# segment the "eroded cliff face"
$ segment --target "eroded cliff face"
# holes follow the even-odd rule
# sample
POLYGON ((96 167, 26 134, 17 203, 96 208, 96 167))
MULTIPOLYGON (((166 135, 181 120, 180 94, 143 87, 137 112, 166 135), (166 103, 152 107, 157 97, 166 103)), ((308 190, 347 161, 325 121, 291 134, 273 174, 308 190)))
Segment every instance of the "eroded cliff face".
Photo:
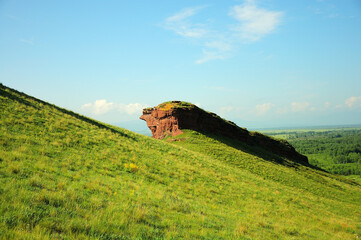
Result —
POLYGON ((139 118, 145 120, 152 133, 154 139, 162 139, 167 136, 175 136, 183 133, 181 129, 189 129, 201 132, 229 138, 235 139, 248 145, 259 147, 265 150, 287 158, 303 162, 308 163, 307 157, 298 153, 287 141, 281 140, 277 140, 257 132, 249 132, 247 129, 239 127, 234 123, 221 118, 217 115, 203 110, 192 104, 178 101, 173 101, 164 103, 152 108, 147 108, 143 110, 143 115, 139 118))
POLYGON ((144 109, 143 111, 143 115, 139 118, 146 121, 148 126, 151 131, 154 138, 161 139, 169 135, 174 136, 178 135, 182 133, 183 133, 179 128, 179 123, 178 119, 175 115, 175 109, 166 110, 158 109, 154 109, 144 109))

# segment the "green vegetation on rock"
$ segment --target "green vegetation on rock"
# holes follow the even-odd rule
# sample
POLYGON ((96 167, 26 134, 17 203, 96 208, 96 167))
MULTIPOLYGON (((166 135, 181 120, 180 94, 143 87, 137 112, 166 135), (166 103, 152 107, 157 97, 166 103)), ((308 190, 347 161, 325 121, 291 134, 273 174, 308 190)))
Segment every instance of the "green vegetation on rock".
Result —
POLYGON ((187 102, 181 101, 169 101, 158 105, 158 106, 155 107, 158 109, 164 109, 168 110, 170 108, 192 108, 196 107, 195 105, 187 102))
POLYGON ((7 239, 354 239, 361 236, 361 188, 356 182, 296 163, 269 153, 255 147, 250 148, 232 140, 187 130, 182 135, 162 141, 136 134, 127 130, 104 124, 39 100, 0 85, 0 239, 7 239))

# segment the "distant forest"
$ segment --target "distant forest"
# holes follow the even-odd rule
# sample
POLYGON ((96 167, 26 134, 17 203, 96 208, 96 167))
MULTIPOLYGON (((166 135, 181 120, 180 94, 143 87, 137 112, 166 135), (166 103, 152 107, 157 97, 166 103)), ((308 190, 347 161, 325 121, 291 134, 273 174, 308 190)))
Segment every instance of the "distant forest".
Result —
POLYGON ((319 167, 335 174, 348 175, 361 175, 361 128, 352 128, 346 129, 323 129, 301 130, 284 130, 265 132, 267 134, 276 137, 286 139, 295 147, 297 151, 307 156, 311 164, 319 167))

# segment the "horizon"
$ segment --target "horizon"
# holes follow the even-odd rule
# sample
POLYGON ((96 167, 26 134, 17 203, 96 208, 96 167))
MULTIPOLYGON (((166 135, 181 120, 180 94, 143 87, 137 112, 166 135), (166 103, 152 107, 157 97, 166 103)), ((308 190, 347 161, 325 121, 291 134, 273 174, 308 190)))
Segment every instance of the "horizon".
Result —
MULTIPOLYGON (((246 129, 250 131, 255 131, 262 132, 282 130, 319 130, 342 129, 344 130, 356 128, 361 128, 361 124, 340 124, 338 125, 314 125, 292 126, 283 126, 267 127, 263 127, 257 128, 259 127, 252 128, 254 127, 246 128, 246 129)), ((152 136, 150 129, 147 126, 146 122, 142 121, 140 125, 140 123, 135 121, 130 121, 132 122, 120 123, 109 123, 109 124, 130 130, 137 133, 148 136, 152 136)), ((242 127, 244 126, 236 124, 238 125, 236 126, 242 127)))
POLYGON ((97 1, 11 1, 5 0, 0 3, 0 82, 9 87, 56 105, 103 122, 119 126, 130 126, 129 130, 138 132, 147 129, 146 123, 139 119, 143 108, 155 106, 165 101, 180 100, 189 102, 249 129, 280 129, 316 126, 334 126, 361 125, 361 2, 356 0, 339 1, 335 0, 282 1, 270 0, 255 0, 220 2, 216 1, 149 2, 145 1, 126 2, 112 1, 105 2, 97 1))
MULTIPOLYGON (((315 125, 293 126, 282 126, 254 128, 246 128, 247 130, 252 131, 266 132, 276 130, 274 131, 291 130, 314 130, 312 129, 321 130, 341 129, 344 130, 357 128, 361 128, 361 124, 341 124, 337 125, 315 125)), ((146 123, 144 124, 143 125, 144 121, 140 119, 137 119, 141 121, 131 121, 118 123, 116 122, 110 122, 106 123, 108 124, 130 130, 137 133, 148 136, 152 136, 150 129, 147 127, 146 123)), ((35 96, 28 96, 33 97, 38 100, 43 101, 42 99, 39 99, 35 96)), ((7 87, 9 87, 2 84, 0 81, 0 85, 7 87)), ((19 91, 15 89, 14 89, 12 90, 19 91)), ((47 104, 51 104, 53 103, 49 103, 47 104)), ((62 106, 58 106, 56 107, 60 107, 62 106)), ((23 93, 26 94, 28 93, 23 93)), ((238 126, 241 127, 243 126, 238 126)))

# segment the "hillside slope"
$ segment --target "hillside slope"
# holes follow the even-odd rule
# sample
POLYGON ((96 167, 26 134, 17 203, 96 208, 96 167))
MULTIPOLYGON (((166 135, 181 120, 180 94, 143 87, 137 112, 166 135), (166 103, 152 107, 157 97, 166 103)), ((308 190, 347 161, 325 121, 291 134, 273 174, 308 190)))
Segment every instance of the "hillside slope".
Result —
POLYGON ((357 184, 273 155, 256 154, 252 151, 228 140, 191 131, 163 141, 153 139, 95 121, 41 101, 0 85, 0 238, 11 239, 221 239, 354 239, 361 236, 361 188, 357 184))

